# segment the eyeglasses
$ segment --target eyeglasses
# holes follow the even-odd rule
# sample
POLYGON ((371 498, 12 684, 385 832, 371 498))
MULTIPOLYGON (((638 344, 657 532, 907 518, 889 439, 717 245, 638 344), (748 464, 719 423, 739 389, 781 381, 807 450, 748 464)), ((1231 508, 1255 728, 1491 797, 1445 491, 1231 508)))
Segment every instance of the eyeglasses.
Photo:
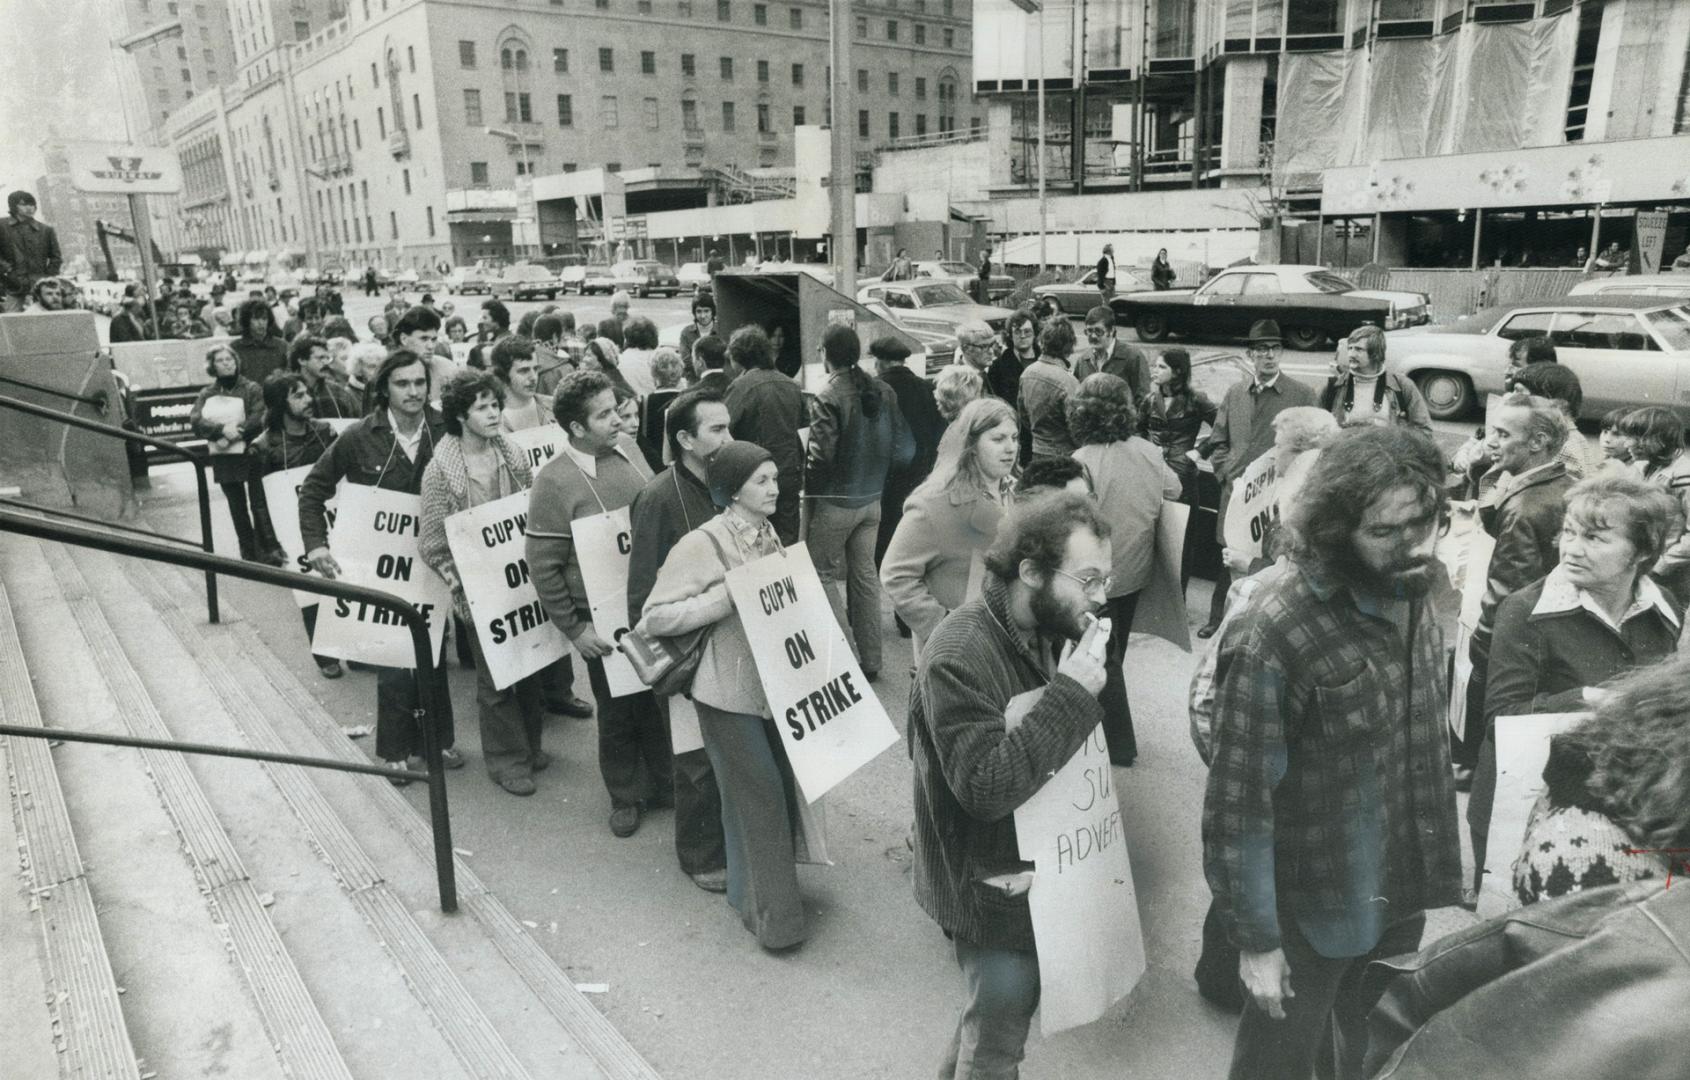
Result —
POLYGON ((1107 336, 1108 332, 1104 327, 1085 327, 1084 334, 1089 339, 1100 339, 1107 336))
POLYGON ((1087 593, 1099 593, 1107 597, 1108 593, 1114 582, 1114 577, 1093 575, 1081 576, 1068 571, 1057 568, 1054 572, 1075 582, 1087 593))
POLYGON ((966 350, 978 350, 989 349, 993 346, 993 341, 959 341, 959 347, 966 350))

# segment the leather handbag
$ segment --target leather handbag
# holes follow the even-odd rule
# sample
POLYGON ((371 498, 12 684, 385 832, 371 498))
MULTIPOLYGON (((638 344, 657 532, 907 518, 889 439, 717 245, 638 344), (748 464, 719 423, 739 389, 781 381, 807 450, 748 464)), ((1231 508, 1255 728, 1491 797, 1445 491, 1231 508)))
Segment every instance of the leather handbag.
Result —
MULTIPOLYGON (((666 637, 643 634, 632 628, 620 638, 617 647, 629 661, 637 676, 656 696, 665 697, 681 694, 689 695, 705 646, 717 624, 713 623, 682 634, 666 637)), ((715 537, 706 533, 723 564, 727 566, 725 554, 715 537)))

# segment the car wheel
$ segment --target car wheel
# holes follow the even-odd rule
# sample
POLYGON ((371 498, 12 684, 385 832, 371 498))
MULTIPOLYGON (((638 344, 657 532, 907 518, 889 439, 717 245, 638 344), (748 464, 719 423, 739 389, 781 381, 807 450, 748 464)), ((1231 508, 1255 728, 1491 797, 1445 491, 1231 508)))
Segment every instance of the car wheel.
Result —
POLYGON ((1169 333, 1166 318, 1159 314, 1149 312, 1138 315, 1134 325, 1137 334, 1141 341, 1152 343, 1158 343, 1168 339, 1169 333))
POLYGON ((1415 381, 1425 399, 1431 417, 1438 420, 1459 420, 1473 410, 1477 396, 1469 378, 1461 373, 1435 370, 1418 373, 1415 377, 1415 381))
POLYGON ((1324 344, 1326 337, 1324 332, 1310 327, 1294 326, 1285 330, 1285 343, 1292 349, 1299 351, 1312 351, 1318 349, 1324 344))

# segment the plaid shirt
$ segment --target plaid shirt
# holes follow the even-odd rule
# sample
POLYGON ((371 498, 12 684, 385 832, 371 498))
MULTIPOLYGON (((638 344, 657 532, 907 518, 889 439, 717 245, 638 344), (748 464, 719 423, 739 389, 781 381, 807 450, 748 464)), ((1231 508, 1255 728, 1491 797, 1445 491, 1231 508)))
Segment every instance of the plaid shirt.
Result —
POLYGON ((1232 940, 1244 951, 1261 952, 1281 947, 1281 913, 1296 917, 1298 928, 1320 954, 1333 959, 1361 955, 1376 945, 1387 924, 1460 899, 1461 871, 1456 805, 1444 722, 1447 699, 1442 634, 1426 600, 1409 601, 1399 623, 1388 606, 1321 577, 1302 566, 1262 585, 1219 644, 1215 681, 1212 759, 1202 823, 1205 873, 1232 940))

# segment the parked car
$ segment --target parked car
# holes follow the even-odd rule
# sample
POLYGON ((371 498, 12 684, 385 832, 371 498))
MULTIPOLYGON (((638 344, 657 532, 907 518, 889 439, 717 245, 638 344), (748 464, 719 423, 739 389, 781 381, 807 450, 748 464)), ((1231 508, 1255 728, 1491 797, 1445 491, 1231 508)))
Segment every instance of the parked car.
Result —
POLYGON ((707 268, 707 264, 703 262, 688 262, 681 265, 676 272, 677 279, 684 288, 696 290, 701 287, 709 287, 711 278, 707 268))
MULTIPOLYGON (((1095 267, 1091 267, 1069 282, 1036 286, 1031 292, 1036 299, 1048 296, 1055 298, 1065 315, 1082 316, 1101 303, 1095 267)), ((1149 268, 1117 265, 1116 294, 1150 291, 1153 287, 1149 268)))
MULTIPOLYGON (((939 279, 953 281, 969 295, 973 296, 978 278, 978 267, 961 260, 934 261, 928 260, 912 262, 912 269, 915 279, 939 279)), ((990 274, 988 285, 988 296, 992 299, 998 299, 1014 291, 1017 283, 1013 276, 1000 272, 990 274)))
POLYGON ((1225 270, 1197 289, 1176 289, 1117 295, 1111 302, 1119 323, 1133 326, 1142 341, 1156 343, 1174 334, 1223 339, 1244 337, 1253 321, 1272 318, 1280 325, 1287 347, 1299 350, 1319 349, 1331 338, 1342 338, 1361 325, 1371 323, 1387 330, 1423 325, 1429 321, 1429 298, 1421 292, 1358 289, 1353 283, 1318 265, 1246 265, 1225 270))
POLYGON ((559 295, 560 285, 556 277, 544 267, 533 263, 518 263, 505 268, 500 284, 511 292, 512 299, 520 301, 540 298, 554 299, 559 295))
POLYGON ((893 310, 880 301, 872 301, 863 305, 866 309, 914 337, 925 347, 926 373, 930 378, 940 368, 955 361, 957 356, 958 340, 954 332, 954 325, 940 320, 921 318, 922 313, 905 309, 893 310))
POLYGON ((482 270, 471 267, 456 267, 448 274, 445 283, 446 290, 451 293, 460 295, 479 294, 491 294, 492 284, 488 275, 482 270))
POLYGON ((1556 347, 1558 360, 1578 374, 1584 394, 1581 418, 1594 418, 1620 406, 1673 405, 1690 421, 1690 303, 1653 297, 1608 295, 1570 297, 1487 308, 1449 325, 1389 336, 1389 355, 1393 367, 1416 380, 1435 419, 1459 419, 1479 409, 1487 395, 1502 392, 1509 344, 1524 337, 1547 335, 1556 347))
POLYGON ((1002 332, 1012 311, 1006 308, 976 304, 961 288, 948 281, 905 281, 901 282, 873 282, 861 288, 856 298, 860 304, 879 300, 887 307, 901 313, 919 311, 923 319, 947 324, 952 332, 957 325, 972 320, 983 320, 998 333, 1002 332))
POLYGON ((1618 275, 1587 279, 1576 284, 1569 292, 1568 296, 1607 295, 1622 295, 1645 296, 1676 299, 1690 299, 1690 272, 1642 275, 1618 275))
POLYGON ((405 269, 394 274, 391 283, 409 291, 417 291, 422 279, 421 274, 415 269, 405 269))
POLYGON ((600 292, 610 294, 615 292, 616 286, 611 267, 606 263, 586 266, 580 285, 580 293, 584 295, 600 292))
POLYGON ((628 260, 611 266, 610 274, 615 288, 640 297, 646 297, 659 293, 672 297, 680 294, 682 287, 673 269, 655 260, 628 260))

